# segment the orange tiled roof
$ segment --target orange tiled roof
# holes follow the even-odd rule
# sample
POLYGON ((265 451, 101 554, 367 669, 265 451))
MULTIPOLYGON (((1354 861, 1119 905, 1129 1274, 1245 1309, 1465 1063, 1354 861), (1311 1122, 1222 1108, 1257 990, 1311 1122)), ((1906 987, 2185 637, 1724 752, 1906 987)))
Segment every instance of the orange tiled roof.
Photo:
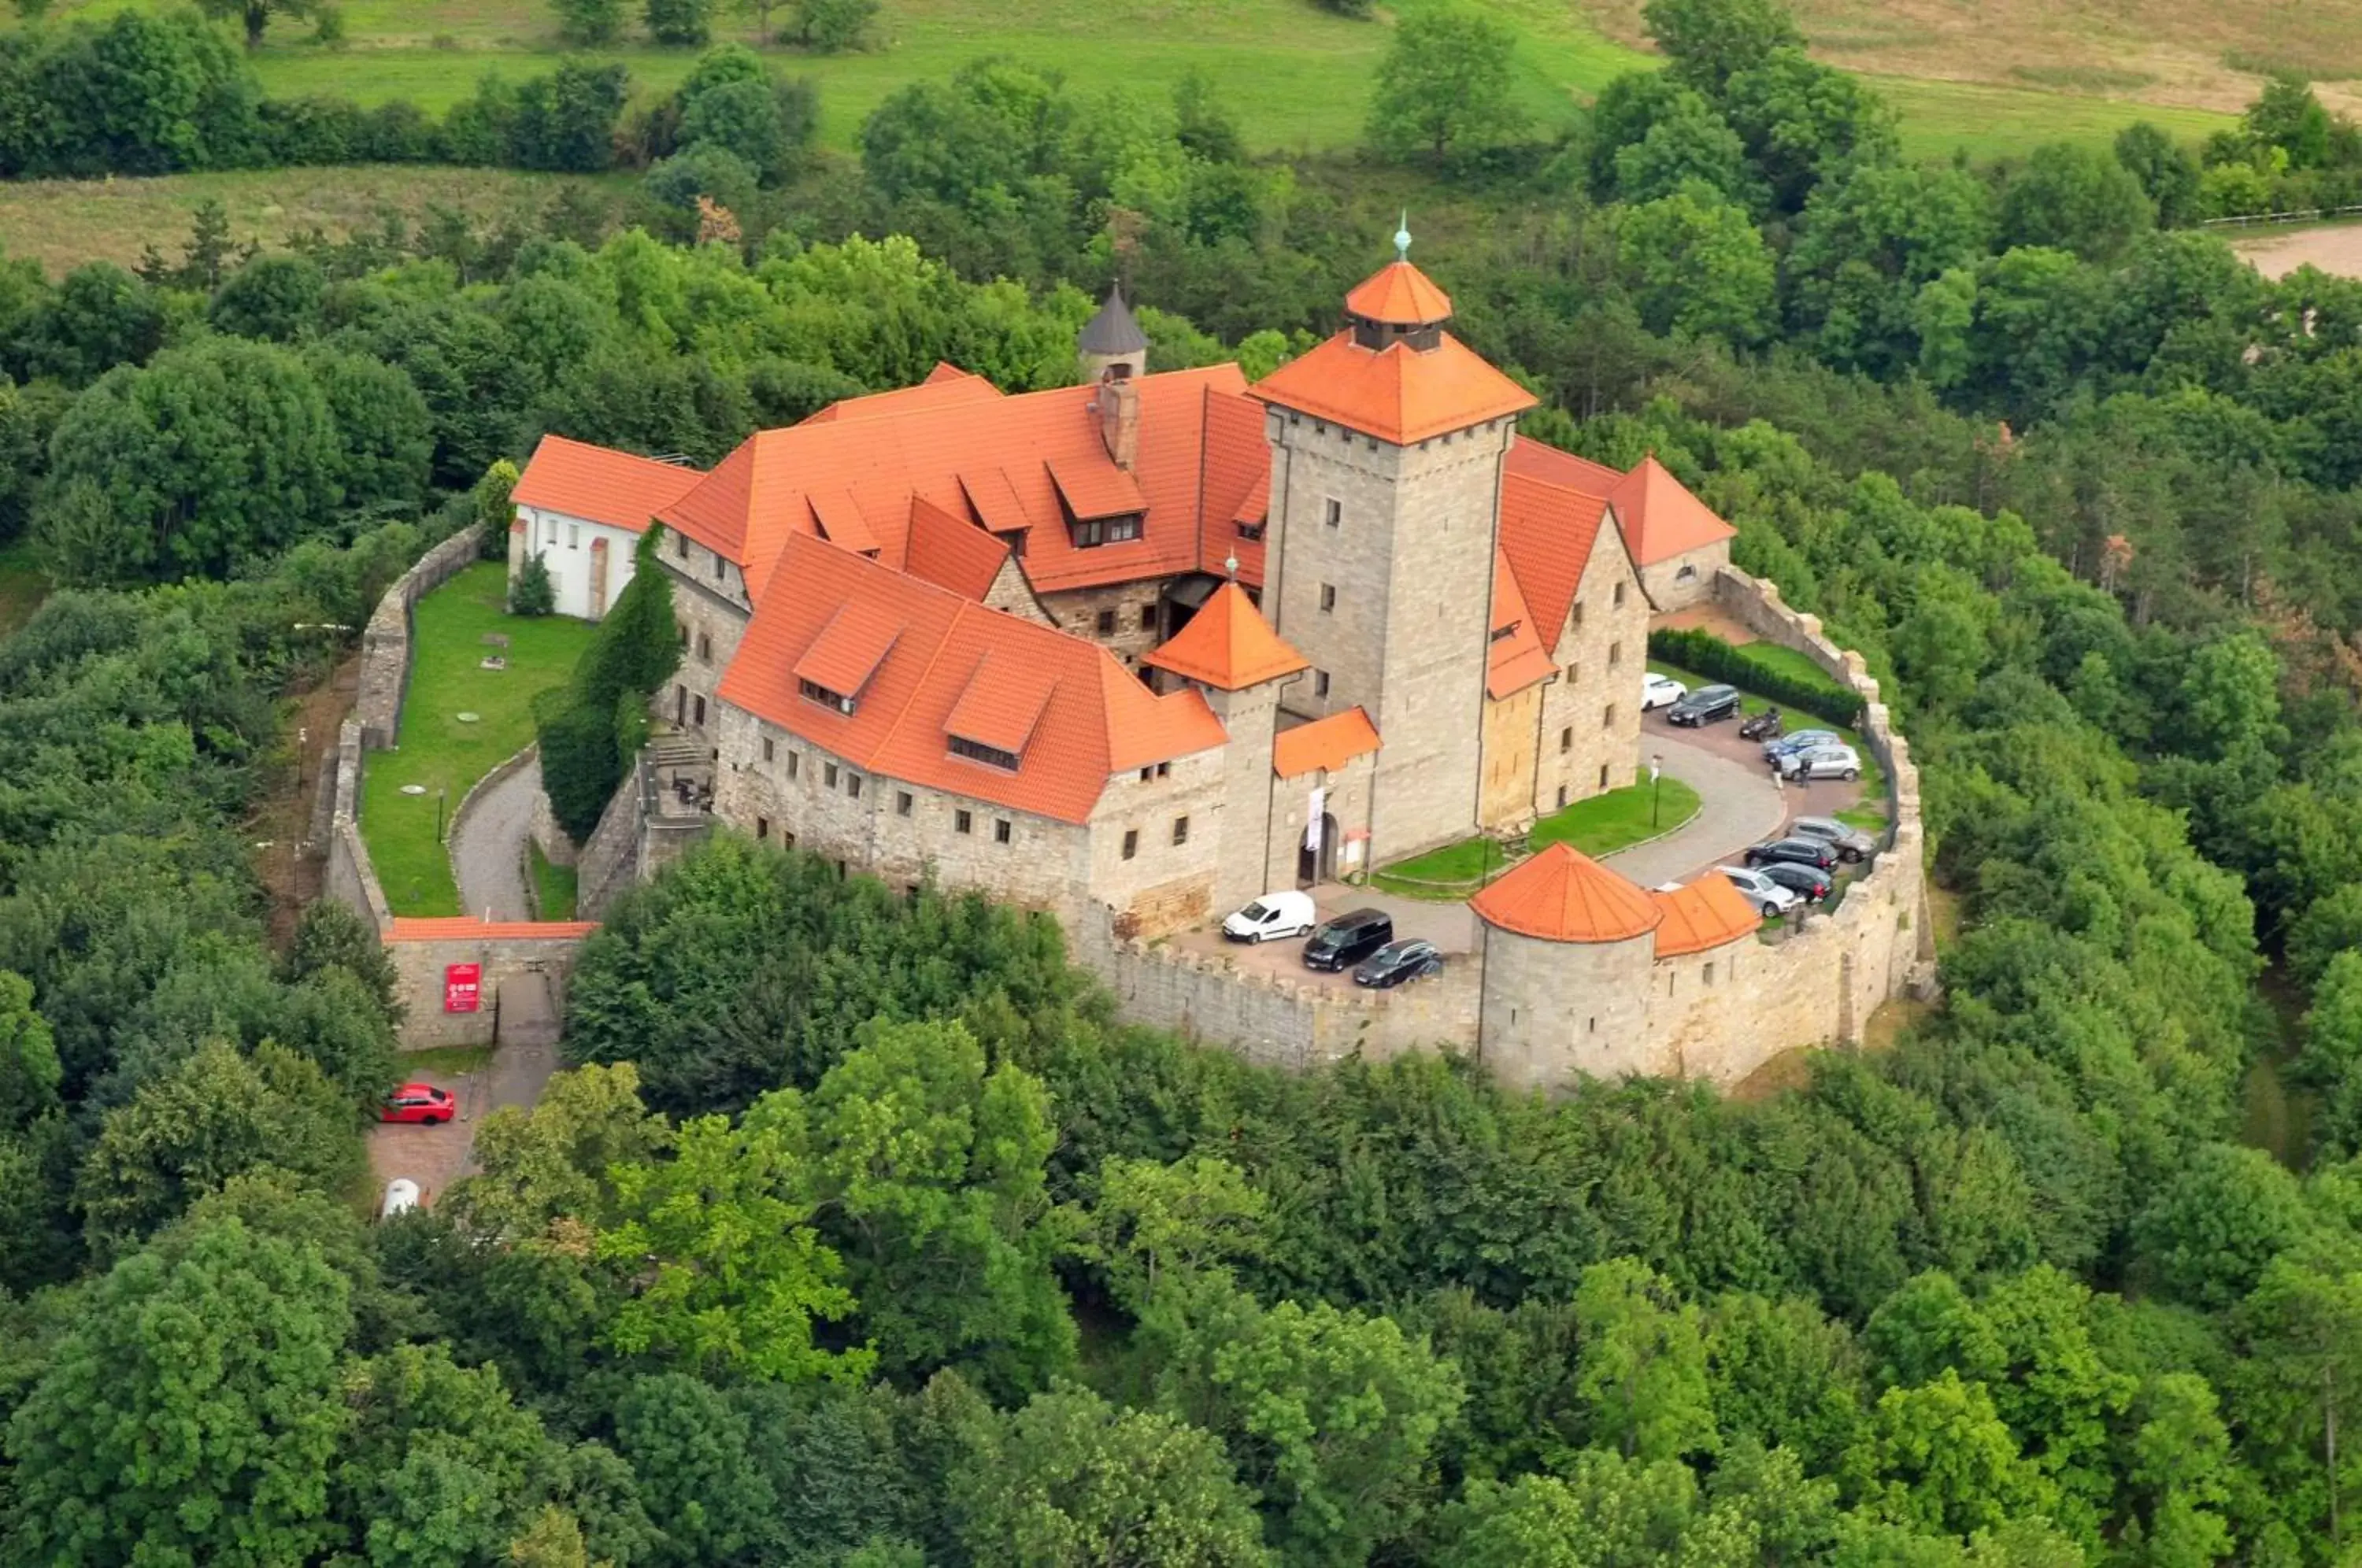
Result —
POLYGON ((1612 943, 1639 937, 1655 930, 1664 918, 1663 910, 1634 883, 1560 842, 1551 845, 1487 886, 1470 900, 1471 907, 1491 925, 1530 937, 1565 943, 1612 943))
POLYGON ((1139 377, 1139 450, 1129 479, 1146 506, 1141 539, 1076 549, 1065 525, 1050 464, 1076 483, 1117 482, 1093 407, 1094 388, 1076 386, 1010 397, 955 380, 839 403, 829 419, 756 434, 732 453, 703 481, 661 513, 664 523, 743 567, 750 595, 759 602, 789 536, 811 535, 816 525, 810 496, 848 491, 877 538, 882 563, 901 565, 913 495, 960 516, 977 515, 996 530, 1024 528, 1023 569, 1036 589, 1046 591, 1122 582, 1203 569, 1209 410, 1216 396, 1242 393, 1245 383, 1234 364, 1139 377))
POLYGON ((889 603, 871 599, 849 599, 839 604, 821 632, 793 666, 793 676, 844 697, 858 697, 904 630, 904 623, 889 603))
POLYGON ((841 400, 812 414, 802 424, 827 424, 885 414, 905 414, 999 400, 1004 395, 989 380, 940 361, 923 381, 918 385, 841 400))
POLYGON ((1605 500, 1625 477, 1624 472, 1522 436, 1513 443, 1507 464, 1510 473, 1520 474, 1605 500))
POLYGON ((1206 402, 1205 497, 1199 570, 1222 574, 1230 558, 1238 561, 1237 580, 1259 590, 1264 582, 1266 540, 1242 536, 1239 525, 1267 525, 1272 460, 1264 431, 1265 406, 1248 394, 1209 391, 1206 402))
POLYGON ((1018 665, 1005 658, 996 661, 988 652, 977 664, 969 682, 944 721, 946 734, 1014 754, 1022 754, 1056 685, 1054 673, 1037 667, 1018 665))
MULTIPOLYGON (((1529 448, 1557 458, 1567 456, 1520 436, 1513 445, 1501 488, 1500 538, 1545 650, 1556 648, 1608 507, 1601 495, 1567 485, 1568 469, 1552 463, 1536 463, 1525 456, 1529 448)), ((1570 462, 1592 468, 1576 458, 1570 462)))
POLYGON ((1649 896, 1662 911, 1662 921, 1656 930, 1655 953, 1661 958, 1680 955, 1718 946, 1753 933, 1760 924, 1760 913, 1720 872, 1713 872, 1672 891, 1652 891, 1649 896))
POLYGON ((1007 544, 990 533, 922 499, 914 497, 903 570, 972 600, 982 601, 1009 555, 1007 544))
POLYGON ((1538 403, 1533 395, 1447 333, 1434 349, 1418 350, 1398 342, 1374 351, 1356 344, 1350 333, 1340 333, 1254 385, 1253 392, 1265 401, 1403 446, 1524 411, 1538 403))
POLYGON ((815 491, 808 498, 822 536, 842 547, 860 554, 880 550, 881 545, 850 491, 815 491))
POLYGON ((1487 695, 1497 701, 1554 675, 1556 668, 1551 654, 1543 644, 1506 552, 1496 549, 1492 602, 1492 639, 1488 648, 1487 695))
POLYGON ((1415 266, 1405 259, 1387 264, 1348 293, 1345 302, 1346 312, 1367 320, 1398 326, 1420 326, 1443 322, 1453 315, 1449 296, 1415 266))
POLYGON ((447 940, 528 938, 579 939, 600 929, 597 922, 494 922, 473 916, 454 917, 394 917, 382 940, 388 944, 447 940))
POLYGON ((1112 776, 1225 744, 1224 729, 1197 691, 1156 696, 1100 646, 983 606, 913 576, 797 533, 784 539, 773 574, 779 588, 762 598, 719 688, 721 697, 864 769, 1063 822, 1086 822, 1112 776), (796 673, 844 613, 862 624, 899 628, 848 715, 800 696, 796 673), (1047 684, 1047 694, 1021 748, 1013 772, 950 753, 951 721, 1007 725, 1008 713, 995 691, 1005 669, 1047 684), (980 682, 986 694, 963 707, 980 682))
POLYGON ((1273 630, 1246 594, 1235 582, 1226 582, 1210 596, 1180 633, 1143 657, 1143 662, 1223 690, 1240 690, 1308 668, 1308 661, 1273 630))
POLYGON ((1079 519, 1112 517, 1145 512, 1147 503, 1131 474, 1110 462, 1053 456, 1047 459, 1050 473, 1069 511, 1079 519))
POLYGON ((1276 733, 1273 745, 1274 774, 1288 779, 1319 769, 1335 770, 1350 759, 1379 750, 1380 737, 1363 708, 1357 706, 1276 733))
POLYGON ((1607 496, 1621 522, 1633 557, 1642 566, 1650 565, 1734 536, 1737 531, 1689 491, 1650 455, 1633 469, 1607 496))
POLYGON ((705 476, 699 470, 549 435, 542 437, 513 491, 512 502, 637 533, 645 531, 652 518, 697 486, 705 476))

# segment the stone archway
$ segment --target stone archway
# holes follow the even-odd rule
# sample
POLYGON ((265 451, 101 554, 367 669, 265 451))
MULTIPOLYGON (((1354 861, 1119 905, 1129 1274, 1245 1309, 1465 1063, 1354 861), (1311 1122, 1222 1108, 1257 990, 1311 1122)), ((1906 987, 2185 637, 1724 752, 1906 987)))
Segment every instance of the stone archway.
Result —
POLYGON ((1319 842, 1317 845, 1308 841, 1299 844, 1297 858, 1297 881, 1300 888, 1335 881, 1340 831, 1334 815, 1324 812, 1319 820, 1319 842))

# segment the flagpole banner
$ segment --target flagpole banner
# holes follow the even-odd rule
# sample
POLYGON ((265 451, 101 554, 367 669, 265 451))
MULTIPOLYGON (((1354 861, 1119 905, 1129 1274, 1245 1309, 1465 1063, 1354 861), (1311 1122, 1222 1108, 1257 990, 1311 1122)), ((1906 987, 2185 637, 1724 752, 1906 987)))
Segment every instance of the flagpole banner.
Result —
POLYGON ((1317 855, 1321 845, 1323 819, 1325 812, 1325 788, 1315 788, 1309 792, 1304 848, 1317 855))

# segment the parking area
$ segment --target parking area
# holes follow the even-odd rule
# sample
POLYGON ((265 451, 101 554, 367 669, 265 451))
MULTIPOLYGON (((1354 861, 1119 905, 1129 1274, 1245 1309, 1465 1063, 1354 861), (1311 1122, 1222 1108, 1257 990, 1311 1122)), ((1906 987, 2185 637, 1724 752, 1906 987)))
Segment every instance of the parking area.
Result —
POLYGON ((481 1118, 499 1107, 535 1105, 557 1065, 557 1048, 553 1043, 505 1044, 486 1052, 434 1051, 412 1053, 400 1064, 404 1081, 425 1082, 451 1092, 458 1101, 458 1117, 441 1126, 381 1123, 369 1132, 369 1154, 379 1195, 393 1178, 406 1178, 419 1185, 422 1204, 431 1207, 448 1186, 469 1169, 474 1129, 481 1118))
MULTIPOLYGON (((1428 901, 1335 884, 1325 884, 1310 889, 1319 920, 1366 908, 1381 909, 1393 917, 1396 938, 1429 940, 1451 961, 1474 952, 1477 922, 1465 903, 1428 901)), ((1350 991, 1353 988, 1350 972, 1324 973, 1308 969, 1302 964, 1303 939, 1284 939, 1259 944, 1231 943, 1222 936, 1216 923, 1172 936, 1171 944, 1180 949, 1226 958, 1242 972, 1288 978, 1317 987, 1350 991)))
MULTIPOLYGON (((1777 790, 1777 823, 1760 832, 1771 834, 1797 816, 1835 816, 1861 805, 1867 780, 1826 779, 1808 783, 1781 780, 1763 758, 1760 742, 1740 738, 1735 720, 1692 728, 1671 726, 1660 711, 1642 716, 1643 759, 1667 748, 1664 743, 1693 749, 1749 769, 1777 790)), ((1759 841, 1758 832, 1749 830, 1721 839, 1688 838, 1680 846, 1679 868, 1666 867, 1666 875, 1650 879, 1687 881, 1722 863, 1737 863, 1749 845, 1759 841)), ((1805 715, 1793 728, 1826 728, 1822 722, 1805 715)), ((1617 867, 1617 856, 1606 863, 1617 867)))

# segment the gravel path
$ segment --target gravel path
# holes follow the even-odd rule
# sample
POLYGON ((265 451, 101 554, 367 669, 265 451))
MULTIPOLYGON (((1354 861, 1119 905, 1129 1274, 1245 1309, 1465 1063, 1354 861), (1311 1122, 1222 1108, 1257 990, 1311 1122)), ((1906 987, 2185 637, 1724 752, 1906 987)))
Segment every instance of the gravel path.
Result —
POLYGON ((1689 879, 1716 865, 1735 860, 1738 852, 1766 837, 1783 823, 1792 801, 1771 779, 1768 767, 1752 767, 1653 729, 1643 736, 1644 750, 1662 752, 1664 772, 1697 790, 1701 807, 1690 821, 1666 836, 1601 857, 1604 863, 1644 888, 1689 879))
POLYGON ((449 851, 464 911, 499 921, 523 921, 532 918, 524 869, 524 849, 541 786, 537 760, 478 793, 451 827, 449 851))

